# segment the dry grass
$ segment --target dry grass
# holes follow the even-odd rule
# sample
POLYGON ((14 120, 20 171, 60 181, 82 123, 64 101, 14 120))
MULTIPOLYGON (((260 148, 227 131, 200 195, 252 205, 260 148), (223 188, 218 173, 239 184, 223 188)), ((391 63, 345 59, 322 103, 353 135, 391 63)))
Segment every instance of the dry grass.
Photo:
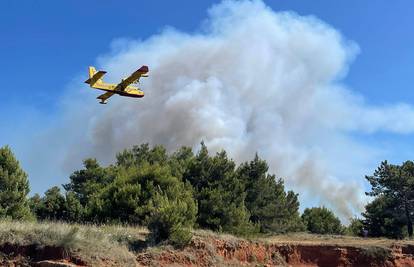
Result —
POLYGON ((210 230, 196 229, 198 230, 193 230, 192 232, 194 236, 202 238, 210 238, 219 239, 227 241, 231 241, 233 242, 237 241, 246 240, 244 239, 230 234, 215 232, 210 230))
POLYGON ((84 260, 92 264, 98 260, 106 260, 119 263, 125 266, 134 265, 135 261, 135 256, 132 250, 137 247, 140 242, 142 243, 147 233, 146 228, 138 227, 129 227, 118 225, 106 225, 102 226, 71 224, 55 222, 27 222, 9 221, 0 221, 0 244, 8 243, 19 245, 30 245, 63 247, 69 252, 80 257, 84 260))
MULTIPOLYGON (((64 247, 70 254, 78 256, 85 261, 92 265, 98 265, 101 261, 114 262, 113 266, 136 266, 136 257, 143 247, 145 239, 148 233, 147 229, 143 227, 135 227, 119 225, 89 225, 71 224, 55 222, 21 222, 4 220, 0 222, 0 244, 8 243, 19 245, 31 245, 64 247)), ((375 250, 367 250, 367 253, 376 254, 384 251, 377 248, 388 248, 396 244, 407 244, 414 245, 414 240, 394 240, 382 238, 362 238, 346 236, 324 235, 315 235, 304 233, 287 234, 268 236, 259 236, 247 239, 254 242, 258 242, 278 244, 323 245, 331 245, 361 247, 365 249, 375 248, 375 250)), ((226 234, 218 233, 206 230, 193 230, 194 238, 200 238, 205 240, 213 238, 236 244, 245 239, 226 234)), ((149 247, 145 251, 155 253, 160 253, 166 249, 174 250, 163 246, 149 247)), ((215 250, 212 246, 211 253, 214 257, 215 250)))
POLYGON ((246 239, 255 242, 260 242, 278 244, 290 244, 313 245, 331 245, 346 246, 363 247, 367 246, 378 247, 390 247, 396 244, 405 244, 414 245, 414 240, 399 240, 383 238, 366 238, 342 235, 322 235, 306 233, 295 233, 275 235, 261 236, 246 238, 241 238, 226 234, 219 233, 207 230, 193 230, 194 235, 202 238, 205 237, 212 237, 212 238, 235 242, 246 239))
POLYGON ((279 235, 260 238, 257 240, 271 243, 290 244, 317 245, 330 245, 351 246, 360 247, 365 246, 386 247, 390 247, 395 244, 409 244, 414 245, 414 240, 398 240, 383 238, 365 238, 349 236, 337 235, 320 235, 304 233, 293 233, 291 234, 279 235))

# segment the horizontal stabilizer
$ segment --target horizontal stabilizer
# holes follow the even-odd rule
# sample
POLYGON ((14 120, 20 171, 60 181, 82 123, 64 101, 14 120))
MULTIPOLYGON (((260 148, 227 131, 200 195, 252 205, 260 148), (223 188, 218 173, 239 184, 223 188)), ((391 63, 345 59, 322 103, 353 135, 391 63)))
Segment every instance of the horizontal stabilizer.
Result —
POLYGON ((92 86, 96 83, 103 83, 102 78, 107 72, 105 71, 98 71, 97 73, 94 67, 89 67, 89 79, 84 82, 90 84, 90 86, 92 86))
POLYGON ((112 92, 107 92, 97 97, 97 99, 98 99, 102 100, 99 102, 102 104, 106 104, 106 100, 113 95, 115 94, 112 92))

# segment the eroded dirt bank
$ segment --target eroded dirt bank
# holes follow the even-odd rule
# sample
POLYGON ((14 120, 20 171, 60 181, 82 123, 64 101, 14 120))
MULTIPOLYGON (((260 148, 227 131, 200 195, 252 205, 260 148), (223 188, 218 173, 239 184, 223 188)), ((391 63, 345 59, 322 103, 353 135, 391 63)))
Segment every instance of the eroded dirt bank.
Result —
POLYGON ((169 246, 160 246, 149 248, 141 248, 129 251, 135 255, 135 262, 118 262, 110 258, 97 258, 93 261, 86 261, 78 256, 59 247, 31 245, 23 246, 8 244, 0 245, 0 253, 2 257, 0 266, 53 266, 57 267, 80 266, 390 266, 414 266, 414 242, 401 242, 390 240, 359 239, 333 238, 328 239, 311 237, 307 239, 294 238, 283 236, 283 238, 274 237, 251 241, 226 235, 208 234, 195 234, 189 246, 183 249, 175 249, 169 246))
POLYGON ((18 245, 7 243, 0 245, 0 253, 1 255, 0 266, 39 266, 43 267, 50 266, 88 266, 83 260, 76 256, 72 255, 63 248, 62 247, 48 246, 40 246, 35 244, 29 245, 18 245))
POLYGON ((175 250, 171 248, 148 250, 139 254, 137 258, 140 265, 145 266, 391 266, 414 266, 414 260, 413 256, 414 250, 414 245, 400 244, 396 243, 389 247, 368 245, 370 246, 357 246, 322 244, 286 244, 262 242, 256 242, 237 239, 233 241, 229 239, 225 240, 210 238, 194 238, 190 246, 182 250, 175 250))

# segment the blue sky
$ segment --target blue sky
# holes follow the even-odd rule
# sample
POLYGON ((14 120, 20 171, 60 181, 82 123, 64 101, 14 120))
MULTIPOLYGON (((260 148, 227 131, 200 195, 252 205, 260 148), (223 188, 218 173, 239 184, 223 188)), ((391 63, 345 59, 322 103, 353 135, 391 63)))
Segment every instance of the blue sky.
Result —
MULTIPOLYGON (((206 11, 215 1, 123 1, 121 5, 118 1, 8 1, 0 2, 0 30, 1 34, 0 53, 3 90, 7 91, 2 102, 12 106, 29 105, 46 112, 55 107, 56 98, 63 93, 61 85, 67 83, 99 55, 108 51, 111 41, 118 37, 135 38, 145 38, 159 31, 168 25, 184 31, 195 31, 206 16, 206 11), (22 78, 24 72, 24 82, 19 82, 22 78)), ((414 90, 411 90, 414 79, 413 67, 414 63, 414 36, 413 32, 414 18, 411 14, 414 10, 414 2, 398 0, 391 2, 385 0, 373 1, 337 1, 319 0, 313 1, 286 0, 264 2, 275 10, 290 10, 302 15, 314 15, 340 31, 345 37, 358 43, 361 51, 346 78, 346 84, 365 95, 370 102, 381 103, 388 101, 412 101, 414 97, 414 90)))
MULTIPOLYGON (((59 115, 63 98, 71 88, 69 84, 86 72, 86 66, 96 64, 98 57, 109 52, 113 41, 120 38, 143 40, 162 31, 167 26, 189 34, 199 30, 200 26, 207 17, 208 9, 220 1, 121 1, 15 1, 7 0, 0 2, 0 69, 2 100, 0 111, 3 115, 0 124, 0 145, 9 144, 16 149, 16 154, 23 159, 23 167, 31 164, 24 159, 24 148, 18 147, 22 138, 37 140, 33 136, 38 127, 48 127, 59 115)), ((275 11, 291 11, 303 16, 313 15, 338 31, 348 40, 354 41, 359 47, 359 52, 349 68, 349 72, 341 82, 352 91, 363 96, 367 105, 385 106, 390 103, 398 103, 403 102, 411 105, 414 101, 414 93, 412 89, 414 82, 414 16, 413 18, 414 5, 413 1, 361 1, 357 0, 343 1, 316 0, 312 1, 286 0, 263 2, 275 11)), ((399 162, 412 157, 412 134, 394 134, 380 131, 374 134, 352 133, 354 138, 367 145, 385 150, 391 161, 399 162)), ((33 190, 41 193, 51 185, 65 181, 68 177, 62 177, 56 182, 29 173, 33 190)))

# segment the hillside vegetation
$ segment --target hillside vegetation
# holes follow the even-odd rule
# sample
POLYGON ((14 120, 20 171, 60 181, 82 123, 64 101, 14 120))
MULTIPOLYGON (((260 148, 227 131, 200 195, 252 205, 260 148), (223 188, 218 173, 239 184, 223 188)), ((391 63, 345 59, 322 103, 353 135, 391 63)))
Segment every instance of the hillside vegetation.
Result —
POLYGON ((0 148, 0 218, 4 218, 25 221, 59 221, 77 224, 109 225, 107 224, 142 225, 149 230, 146 242, 151 245, 169 244, 181 249, 191 241, 192 229, 205 229, 221 233, 228 233, 244 237, 299 232, 306 231, 319 234, 345 234, 358 236, 364 233, 373 237, 383 236, 397 238, 412 237, 412 212, 414 200, 414 163, 408 161, 399 166, 383 162, 373 175, 365 177, 373 187, 368 194, 374 197, 373 201, 367 205, 362 219, 352 218, 346 228, 334 213, 325 207, 306 208, 301 216, 299 212, 298 194, 285 188, 283 179, 268 172, 268 163, 256 154, 252 160, 238 165, 223 151, 210 155, 207 148, 202 142, 200 150, 195 154, 190 147, 183 147, 169 154, 162 145, 151 147, 146 143, 123 151, 116 155, 116 161, 108 166, 101 166, 96 159, 84 159, 84 168, 73 172, 66 184, 48 189, 42 197, 38 193, 28 199, 29 187, 27 176, 8 146, 0 148))
POLYGON ((133 249, 143 243, 148 232, 146 228, 138 227, 131 227, 116 225, 99 225, 101 226, 72 224, 53 222, 42 222, 44 223, 3 220, 0 225, 0 250, 3 254, 3 258, 7 263, 7 258, 15 256, 18 252, 29 259, 26 261, 49 259, 49 258, 59 260, 68 259, 75 262, 96 265, 106 261, 115 263, 119 265, 133 265, 135 262, 135 257, 133 253, 133 249), (11 249, 6 247, 11 245, 11 249), (10 256, 7 252, 12 252, 10 256))
POLYGON ((355 264, 361 266, 396 266, 403 264, 413 264, 414 242, 374 238, 366 239, 355 237, 332 235, 317 235, 301 233, 274 235, 245 239, 226 234, 220 234, 204 230, 195 230, 189 244, 183 249, 176 249, 166 244, 151 245, 146 236, 150 233, 146 228, 115 225, 86 225, 45 222, 41 223, 31 222, 23 222, 3 220, 0 224, 0 266, 46 266, 115 266, 198 266, 260 266, 264 265, 273 266, 286 266, 290 265, 311 266, 334 266, 338 265, 351 266, 355 264))

